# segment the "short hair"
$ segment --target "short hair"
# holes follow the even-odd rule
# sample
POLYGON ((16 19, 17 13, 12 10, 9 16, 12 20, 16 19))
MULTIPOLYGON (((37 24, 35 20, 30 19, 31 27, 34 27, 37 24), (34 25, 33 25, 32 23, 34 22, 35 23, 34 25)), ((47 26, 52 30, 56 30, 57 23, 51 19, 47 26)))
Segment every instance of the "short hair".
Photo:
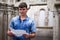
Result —
POLYGON ((26 7, 27 9, 27 4, 24 2, 23 2, 19 4, 19 8, 23 8, 26 7))

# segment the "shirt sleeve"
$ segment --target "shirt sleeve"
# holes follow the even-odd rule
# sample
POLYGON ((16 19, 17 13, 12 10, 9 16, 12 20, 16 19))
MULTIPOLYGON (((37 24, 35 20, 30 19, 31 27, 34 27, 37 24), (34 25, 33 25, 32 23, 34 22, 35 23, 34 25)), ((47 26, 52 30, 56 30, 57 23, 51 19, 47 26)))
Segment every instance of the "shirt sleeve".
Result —
POLYGON ((32 21, 31 26, 31 32, 36 32, 36 26, 35 21, 32 21))
POLYGON ((9 24, 9 28, 13 28, 14 27, 14 23, 12 18, 9 24))

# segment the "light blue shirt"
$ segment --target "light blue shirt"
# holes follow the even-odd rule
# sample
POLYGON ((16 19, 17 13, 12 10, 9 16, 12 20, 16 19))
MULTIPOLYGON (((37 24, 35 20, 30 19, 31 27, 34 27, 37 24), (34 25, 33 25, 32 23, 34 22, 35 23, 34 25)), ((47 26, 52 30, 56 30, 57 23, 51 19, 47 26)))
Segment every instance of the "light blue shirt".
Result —
MULTIPOLYGON (((20 16, 17 16, 13 18, 12 19, 10 22, 10 27, 11 27, 16 30, 24 30, 28 33, 31 34, 29 33, 36 32, 36 28, 34 20, 33 20, 27 16, 26 17, 25 19, 21 21, 20 16)), ((16 40, 30 40, 30 38, 28 38, 28 39, 23 36, 19 36, 21 37, 14 37, 11 39, 16 40)))

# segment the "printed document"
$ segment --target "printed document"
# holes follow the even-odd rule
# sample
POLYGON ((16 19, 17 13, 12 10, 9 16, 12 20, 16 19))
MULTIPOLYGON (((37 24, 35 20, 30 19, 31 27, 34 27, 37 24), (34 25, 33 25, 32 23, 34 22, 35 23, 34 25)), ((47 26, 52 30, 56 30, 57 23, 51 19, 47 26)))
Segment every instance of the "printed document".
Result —
POLYGON ((29 34, 24 30, 16 30, 10 27, 11 31, 14 35, 18 37, 23 35, 24 34, 29 34))

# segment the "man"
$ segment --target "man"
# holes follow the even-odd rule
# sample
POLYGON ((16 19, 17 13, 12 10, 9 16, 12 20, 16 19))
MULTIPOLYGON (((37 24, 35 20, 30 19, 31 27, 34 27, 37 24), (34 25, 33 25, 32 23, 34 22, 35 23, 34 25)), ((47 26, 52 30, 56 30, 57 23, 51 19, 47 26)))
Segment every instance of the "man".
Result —
POLYGON ((11 27, 16 30, 20 29, 18 30, 22 29, 20 30, 24 30, 29 34, 23 34, 22 36, 18 37, 17 37, 12 33, 10 29, 8 30, 7 34, 11 37, 12 37, 13 40, 30 40, 30 38, 34 38, 36 34, 36 29, 34 20, 33 20, 26 15, 26 14, 28 10, 27 5, 25 2, 21 2, 23 3, 20 3, 19 7, 19 11, 20 15, 13 18, 12 19, 10 23, 10 27, 11 27))

